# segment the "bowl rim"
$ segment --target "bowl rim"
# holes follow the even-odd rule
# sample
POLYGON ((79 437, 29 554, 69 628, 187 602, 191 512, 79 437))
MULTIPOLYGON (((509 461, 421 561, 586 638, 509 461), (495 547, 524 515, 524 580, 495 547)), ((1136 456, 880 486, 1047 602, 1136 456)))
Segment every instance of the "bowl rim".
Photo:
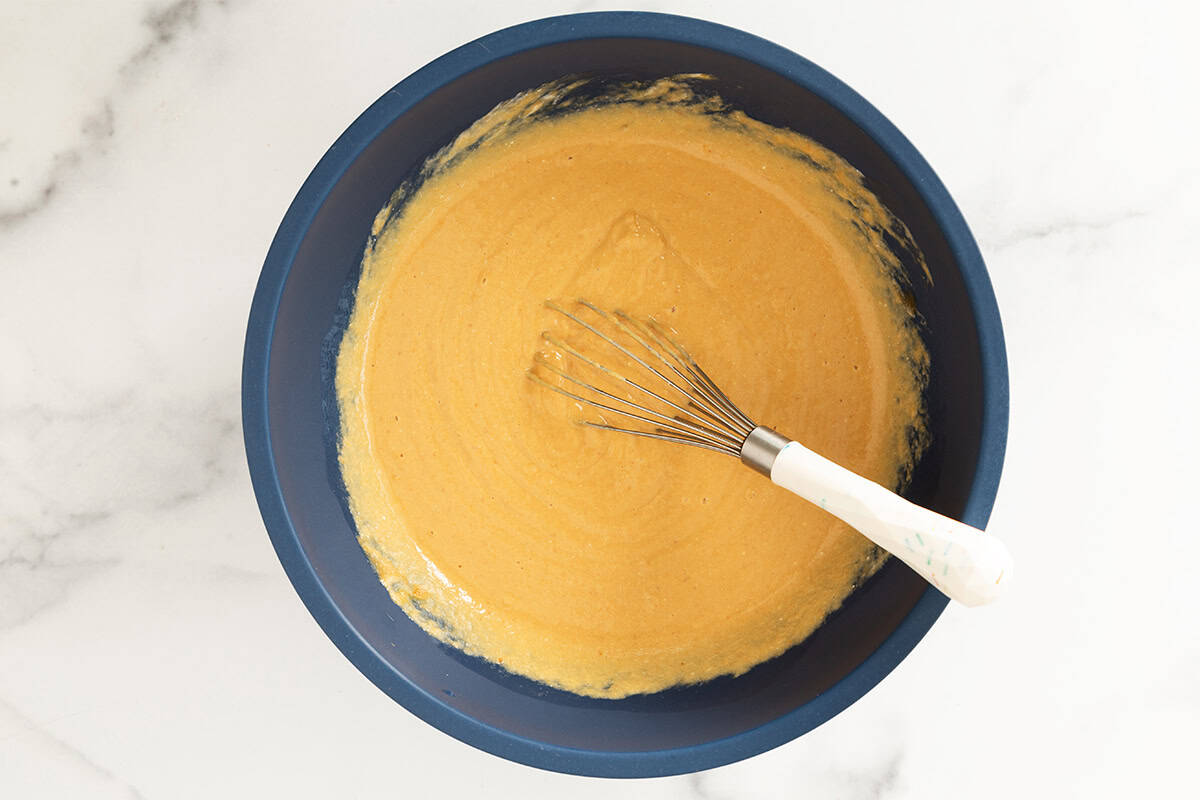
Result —
POLYGON ((305 180, 281 222, 267 254, 254 296, 247 326, 242 379, 243 430, 251 480, 264 523, 285 572, 312 616, 343 654, 378 687, 420 719, 469 745, 516 762, 558 772, 601 777, 655 777, 709 769, 762 753, 814 729, 859 699, 891 672, 933 625, 949 601, 931 586, 893 632, 867 659, 820 696, 761 726, 722 739, 679 748, 642 752, 607 752, 565 747, 529 739, 472 719, 402 678, 356 631, 329 596, 303 550, 284 503, 271 447, 267 393, 271 347, 280 299, 296 253, 320 207, 350 165, 382 130, 426 96, 466 73, 513 54, 554 44, 597 38, 659 39, 699 46, 741 58, 775 72, 814 92, 862 128, 901 170, 931 211, 959 266, 977 327, 983 377, 982 394, 983 425, 977 469, 961 519, 980 528, 985 527, 998 489, 1007 439, 1009 397, 1006 352, 998 307, 980 252, 963 216, 933 169, 892 123, 850 87, 802 56, 757 36, 713 22, 669 14, 620 11, 562 15, 530 21, 493 32, 448 52, 404 79, 364 111, 332 145, 305 180))

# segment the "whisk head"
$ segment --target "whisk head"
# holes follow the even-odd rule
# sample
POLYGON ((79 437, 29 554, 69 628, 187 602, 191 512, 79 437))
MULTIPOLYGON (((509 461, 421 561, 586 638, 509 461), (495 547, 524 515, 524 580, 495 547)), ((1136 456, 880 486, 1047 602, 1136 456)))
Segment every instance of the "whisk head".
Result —
POLYGON ((596 413, 578 422, 589 427, 692 446, 742 457, 745 443, 758 427, 724 393, 665 327, 653 318, 638 319, 620 310, 606 311, 585 300, 578 300, 571 311, 549 300, 544 305, 573 323, 570 342, 548 331, 542 334, 543 349, 535 353, 533 367, 526 373, 531 380, 569 398, 596 413))

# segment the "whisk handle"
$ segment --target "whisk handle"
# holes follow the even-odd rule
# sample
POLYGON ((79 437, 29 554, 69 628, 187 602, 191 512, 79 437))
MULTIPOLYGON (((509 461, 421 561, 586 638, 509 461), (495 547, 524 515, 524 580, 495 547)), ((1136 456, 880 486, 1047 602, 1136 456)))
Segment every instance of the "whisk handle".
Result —
POLYGON ((1012 578, 1012 560, 1007 548, 994 537, 970 526, 917 505, 793 441, 779 450, 770 469, 772 481, 833 514, 903 561, 947 596, 967 606, 982 605, 998 598, 1012 578))

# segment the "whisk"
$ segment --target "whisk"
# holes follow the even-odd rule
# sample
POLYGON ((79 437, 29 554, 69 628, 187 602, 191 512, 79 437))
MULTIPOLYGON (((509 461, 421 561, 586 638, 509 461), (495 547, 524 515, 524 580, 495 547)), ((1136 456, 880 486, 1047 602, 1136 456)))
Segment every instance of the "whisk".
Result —
POLYGON ((977 529, 917 505, 767 427, 755 423, 735 405, 662 324, 652 319, 639 319, 619 310, 608 311, 581 299, 576 313, 548 300, 545 306, 573 322, 588 341, 626 365, 630 375, 606 365, 600 356, 545 331, 541 337, 552 355, 539 351, 527 376, 535 382, 600 412, 601 420, 583 419, 579 423, 595 428, 730 454, 774 482, 831 513, 898 558, 949 597, 967 606, 983 605, 999 596, 1012 576, 1011 558, 1003 543, 977 529), (558 381, 546 380, 547 373, 557 376, 558 381))

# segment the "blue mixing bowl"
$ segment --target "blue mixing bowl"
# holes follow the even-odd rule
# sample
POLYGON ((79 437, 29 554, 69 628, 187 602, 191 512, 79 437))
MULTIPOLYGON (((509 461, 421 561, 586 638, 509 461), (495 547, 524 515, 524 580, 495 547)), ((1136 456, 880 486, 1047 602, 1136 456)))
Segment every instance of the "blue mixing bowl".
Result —
POLYGON ((503 99, 567 74, 640 79, 683 73, 710 73, 720 96, 757 119, 806 134, 838 153, 863 172, 870 188, 910 229, 927 259, 933 282, 914 275, 913 298, 927 325, 925 336, 934 367, 927 395, 934 442, 918 466, 908 497, 980 528, 986 524, 999 482, 1007 433, 1008 385, 1001 321, 985 267, 964 219, 933 170, 893 125, 854 91, 804 58, 755 36, 704 21, 658 14, 617 12, 563 16, 517 25, 458 48, 403 80, 364 112, 331 147, 304 183, 281 223, 266 259, 251 309, 244 356, 243 423, 249 465, 261 513, 282 565, 301 598, 325 632, 362 673, 407 710, 464 742, 514 761, 563 772, 600 776, 655 776, 703 770, 760 753, 815 728, 864 695, 898 664, 935 622, 948 600, 893 558, 806 642, 738 677, 619 700, 590 699, 548 688, 442 645, 420 630, 392 603, 356 541, 332 447, 337 412, 331 401, 330 350, 346 312, 345 288, 353 281, 374 215, 421 162, 503 99))

